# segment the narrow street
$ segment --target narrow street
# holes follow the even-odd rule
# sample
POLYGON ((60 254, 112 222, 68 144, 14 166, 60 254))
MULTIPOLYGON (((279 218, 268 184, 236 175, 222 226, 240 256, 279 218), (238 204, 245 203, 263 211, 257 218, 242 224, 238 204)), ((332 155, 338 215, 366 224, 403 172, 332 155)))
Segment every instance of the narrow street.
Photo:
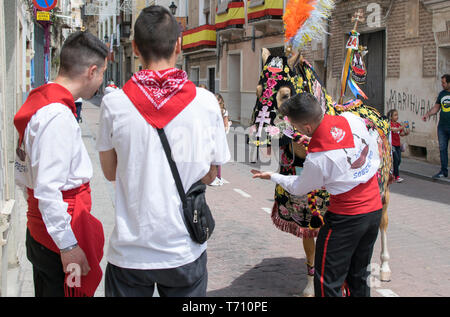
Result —
MULTIPOLYGON (((216 228, 214 234, 208 243, 208 267, 209 273, 208 296, 239 297, 287 297, 300 296, 306 284, 305 254, 300 239, 279 230, 273 225, 270 216, 273 199, 274 183, 251 179, 250 169, 257 167, 253 164, 230 162, 223 169, 222 173, 226 183, 220 187, 208 187, 207 199, 216 219, 216 228)), ((432 182, 404 174, 405 182, 391 185, 391 202, 389 208, 388 246, 391 258, 389 263, 392 271, 392 281, 379 283, 377 271, 372 276, 376 286, 372 291, 372 296, 399 296, 403 297, 418 296, 426 297, 439 296, 450 296, 450 230, 447 225, 450 221, 450 204, 449 185, 432 182)), ((103 222, 107 243, 114 224, 113 184, 106 181, 102 174, 97 154, 94 148, 98 124, 99 108, 85 101, 82 114, 83 120, 82 127, 84 140, 94 166, 94 176, 92 180, 93 214, 103 222)), ((26 259, 23 246, 22 252, 19 296, 34 296, 31 264, 26 259)), ((380 241, 376 242, 372 263, 376 265, 380 263, 380 241)), ((95 296, 104 297, 104 283, 102 282, 95 296)), ((21 222, 25 228, 25 212, 21 222)), ((105 258, 102 263, 103 270, 106 265, 105 258)), ((270 166, 262 168, 269 170, 275 167, 270 166)), ((229 134, 230 144, 234 135, 229 134)))

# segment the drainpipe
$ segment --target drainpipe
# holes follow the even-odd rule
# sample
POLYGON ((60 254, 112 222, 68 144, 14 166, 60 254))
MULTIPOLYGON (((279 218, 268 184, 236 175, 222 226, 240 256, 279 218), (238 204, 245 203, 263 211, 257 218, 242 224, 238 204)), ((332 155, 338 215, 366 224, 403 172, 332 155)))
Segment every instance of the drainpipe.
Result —
POLYGON ((323 83, 325 90, 327 87, 328 65, 329 45, 329 41, 330 35, 329 31, 330 31, 329 19, 327 20, 326 31, 324 47, 324 74, 323 83))

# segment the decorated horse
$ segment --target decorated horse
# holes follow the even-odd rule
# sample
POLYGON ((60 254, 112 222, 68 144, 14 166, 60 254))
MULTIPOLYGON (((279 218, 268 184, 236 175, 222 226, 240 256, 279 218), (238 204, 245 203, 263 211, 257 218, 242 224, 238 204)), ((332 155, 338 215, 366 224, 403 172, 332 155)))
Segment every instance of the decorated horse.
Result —
MULTIPOLYGON (((390 129, 389 121, 375 109, 366 105, 359 99, 351 100, 343 104, 335 103, 324 88, 314 70, 311 66, 300 54, 293 51, 290 45, 286 51, 288 56, 272 56, 267 49, 263 49, 262 56, 264 65, 256 91, 257 99, 253 114, 253 124, 250 130, 250 142, 259 149, 263 147, 271 148, 274 137, 279 140, 279 163, 280 174, 289 175, 296 175, 300 173, 308 151, 306 142, 301 134, 292 127, 287 118, 281 116, 278 111, 278 107, 286 100, 297 93, 308 92, 315 96, 321 105, 324 112, 330 115, 339 115, 346 111, 350 111, 364 119, 367 128, 378 132, 378 142, 381 161, 378 173, 378 179, 383 206, 382 219, 380 226, 381 240, 382 244, 380 278, 384 281, 390 280, 389 255, 387 248, 387 238, 386 233, 388 222, 387 210, 389 199, 389 190, 388 186, 391 180, 391 151, 389 139, 390 129)), ((303 292, 304 296, 314 296, 313 278, 314 274, 315 238, 319 229, 323 224, 323 216, 327 209, 329 195, 326 191, 318 189, 302 197, 292 195, 283 189, 279 184, 275 186, 275 200, 272 210, 271 218, 275 226, 281 230, 302 238, 304 250, 306 255, 307 275, 307 284, 303 292)), ((350 78, 350 89, 355 93, 365 97, 356 84, 350 78)), ((346 71, 346 67, 356 67, 345 62, 343 75, 346 81, 352 74, 346 71)), ((360 72, 358 76, 365 75, 360 72)))
MULTIPOLYGON (((389 139, 390 130, 388 121, 372 107, 365 105, 358 99, 352 100, 342 105, 334 103, 318 79, 312 67, 304 60, 300 60, 290 66, 285 56, 271 56, 266 50, 264 60, 264 67, 257 90, 257 100, 254 110, 252 131, 250 142, 256 147, 272 146, 272 138, 279 138, 280 174, 287 175, 299 175, 307 154, 307 144, 300 142, 303 136, 292 127, 287 119, 282 117, 278 112, 279 105, 293 95, 302 92, 309 92, 317 98, 326 114, 338 115, 346 111, 350 111, 364 119, 368 128, 377 131, 379 136, 378 140, 381 160, 378 176, 383 205, 382 221, 380 227, 382 246, 380 278, 384 281, 390 280, 389 257, 387 246, 386 232, 388 223, 387 209, 389 200, 389 188, 391 165, 391 153, 389 139), (282 65, 282 67, 274 67, 274 65, 282 65)), ((304 197, 299 197, 290 194, 279 185, 275 187, 275 200, 271 215, 274 225, 281 230, 302 238, 307 261, 308 282, 303 294, 308 297, 313 295, 314 252, 315 246, 314 239, 317 235, 317 230, 323 223, 323 215, 326 211, 329 197, 328 193, 322 190, 315 191, 304 197)))

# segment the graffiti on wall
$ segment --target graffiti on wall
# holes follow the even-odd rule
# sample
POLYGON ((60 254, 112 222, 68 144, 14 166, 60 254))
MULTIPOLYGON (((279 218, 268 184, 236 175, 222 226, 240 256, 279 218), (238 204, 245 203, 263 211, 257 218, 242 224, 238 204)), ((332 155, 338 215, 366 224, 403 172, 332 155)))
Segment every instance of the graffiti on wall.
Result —
MULTIPOLYGON (((432 108, 435 104, 435 102, 429 99, 424 99, 416 95, 409 93, 398 91, 391 88, 389 98, 387 99, 386 106, 387 111, 392 109, 396 109, 403 112, 406 112, 418 117, 417 121, 421 120, 422 116, 432 108)), ((429 118, 436 123, 438 116, 433 116, 429 118)), ((414 129, 414 122, 415 121, 411 122, 412 126, 412 132, 414 129)))

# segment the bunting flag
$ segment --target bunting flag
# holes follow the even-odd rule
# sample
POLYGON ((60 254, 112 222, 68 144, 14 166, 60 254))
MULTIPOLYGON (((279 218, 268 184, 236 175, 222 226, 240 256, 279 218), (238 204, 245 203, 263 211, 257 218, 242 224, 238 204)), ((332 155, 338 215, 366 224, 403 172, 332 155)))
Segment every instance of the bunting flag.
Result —
POLYGON ((353 94, 357 99, 358 97, 358 95, 364 98, 364 99, 368 99, 367 95, 365 94, 357 84, 353 78, 352 79, 350 72, 349 74, 347 84, 353 94))

